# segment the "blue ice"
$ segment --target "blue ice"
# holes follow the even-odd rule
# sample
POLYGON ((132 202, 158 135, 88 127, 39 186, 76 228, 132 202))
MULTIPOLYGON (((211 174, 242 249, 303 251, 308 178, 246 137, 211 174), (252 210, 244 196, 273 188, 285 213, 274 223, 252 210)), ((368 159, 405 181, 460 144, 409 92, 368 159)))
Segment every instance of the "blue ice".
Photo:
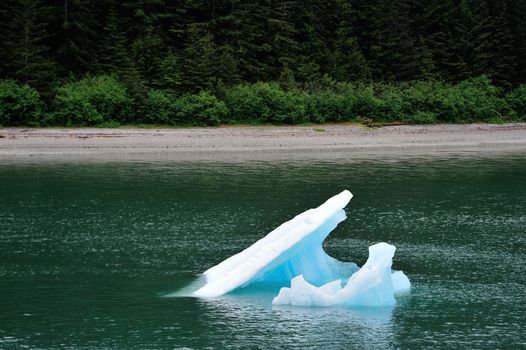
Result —
POLYGON ((343 209, 352 198, 352 194, 345 190, 316 208, 308 210, 287 221, 248 248, 204 272, 205 284, 193 293, 194 296, 207 298, 220 296, 236 289, 250 285, 268 285, 282 287, 278 295, 273 299, 273 305, 316 306, 350 305, 355 306, 388 306, 395 304, 395 294, 410 289, 410 282, 403 272, 391 270, 392 260, 396 248, 386 243, 380 243, 369 247, 369 258, 362 268, 351 262, 341 262, 327 255, 322 248, 322 243, 329 234, 346 216, 343 209))

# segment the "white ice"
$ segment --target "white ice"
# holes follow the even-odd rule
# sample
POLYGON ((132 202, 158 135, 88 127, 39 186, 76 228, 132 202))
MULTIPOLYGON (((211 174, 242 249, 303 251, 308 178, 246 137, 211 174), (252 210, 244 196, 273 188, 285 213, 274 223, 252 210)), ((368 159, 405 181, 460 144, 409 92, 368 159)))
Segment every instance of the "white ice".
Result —
POLYGON ((328 235, 346 216, 343 210, 353 196, 346 190, 328 200, 319 207, 305 211, 277 228, 245 250, 225 260, 204 273, 206 284, 191 294, 198 297, 217 297, 244 286, 257 284, 283 287, 273 304, 324 306, 339 304, 380 306, 394 304, 394 293, 409 288, 410 282, 402 272, 391 272, 391 265, 395 247, 384 243, 370 247, 370 255, 366 264, 360 270, 355 263, 341 262, 327 255, 322 248, 322 243, 328 235))
POLYGON ((363 306, 389 306, 395 304, 394 294, 409 289, 410 283, 407 277, 400 271, 392 272, 391 268, 395 247, 386 243, 379 243, 369 247, 369 257, 364 266, 350 277, 345 284, 339 279, 317 287, 308 282, 300 275, 292 279, 290 288, 284 287, 274 299, 272 304, 279 305, 308 306, 329 306, 338 305, 363 306))

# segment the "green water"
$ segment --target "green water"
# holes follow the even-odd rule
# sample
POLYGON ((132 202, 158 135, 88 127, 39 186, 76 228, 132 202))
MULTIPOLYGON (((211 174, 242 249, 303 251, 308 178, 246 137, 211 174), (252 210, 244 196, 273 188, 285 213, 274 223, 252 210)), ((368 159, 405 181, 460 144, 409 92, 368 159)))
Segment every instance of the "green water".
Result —
POLYGON ((187 162, 48 164, 0 164, 0 348, 77 349, 271 348, 370 349, 525 349, 526 345, 526 157, 514 155, 488 158, 444 157, 427 159, 296 162, 195 163, 187 162), (315 206, 346 188, 356 195, 347 208, 349 218, 330 235, 324 245, 328 253, 341 260, 365 263, 368 245, 384 240, 397 246, 393 268, 403 270, 412 281, 412 292, 399 298, 396 307, 384 309, 307 308, 271 307, 272 294, 239 293, 212 300, 164 297, 191 282, 201 272, 253 243, 273 228, 298 213, 315 206))

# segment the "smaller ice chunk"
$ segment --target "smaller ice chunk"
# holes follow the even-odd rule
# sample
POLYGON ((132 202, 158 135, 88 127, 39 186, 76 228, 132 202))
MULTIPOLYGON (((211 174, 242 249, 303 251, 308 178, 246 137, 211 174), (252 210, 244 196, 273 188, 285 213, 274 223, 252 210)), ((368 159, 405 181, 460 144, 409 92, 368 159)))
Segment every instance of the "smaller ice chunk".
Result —
POLYGON ((369 247, 369 258, 362 268, 352 275, 342 287, 342 280, 336 280, 318 287, 308 282, 300 275, 292 279, 290 288, 283 287, 273 301, 273 305, 316 306, 350 305, 355 306, 390 306, 395 304, 394 293, 409 289, 410 283, 407 277, 400 271, 392 272, 391 268, 395 247, 386 243, 379 243, 369 247))
POLYGON ((391 277, 394 291, 395 295, 397 293, 407 292, 406 291, 410 290, 410 282, 407 276, 401 271, 393 271, 391 277))

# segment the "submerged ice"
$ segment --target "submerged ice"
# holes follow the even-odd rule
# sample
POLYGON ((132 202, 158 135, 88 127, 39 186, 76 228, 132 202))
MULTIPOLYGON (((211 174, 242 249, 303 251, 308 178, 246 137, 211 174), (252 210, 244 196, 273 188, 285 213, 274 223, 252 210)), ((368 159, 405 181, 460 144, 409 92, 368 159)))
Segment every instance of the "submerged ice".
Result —
POLYGON ((353 196, 349 191, 343 191, 315 209, 308 210, 281 225, 251 246, 204 272, 206 283, 192 294, 198 297, 217 297, 238 288, 250 285, 267 285, 282 287, 279 293, 273 300, 273 304, 281 305, 316 306, 348 305, 365 306, 386 306, 395 304, 394 294, 410 288, 410 282, 402 271, 391 271, 395 247, 386 243, 380 243, 369 247, 369 257, 362 269, 353 263, 340 262, 326 254, 321 245, 328 235, 346 216, 343 209, 353 196))

